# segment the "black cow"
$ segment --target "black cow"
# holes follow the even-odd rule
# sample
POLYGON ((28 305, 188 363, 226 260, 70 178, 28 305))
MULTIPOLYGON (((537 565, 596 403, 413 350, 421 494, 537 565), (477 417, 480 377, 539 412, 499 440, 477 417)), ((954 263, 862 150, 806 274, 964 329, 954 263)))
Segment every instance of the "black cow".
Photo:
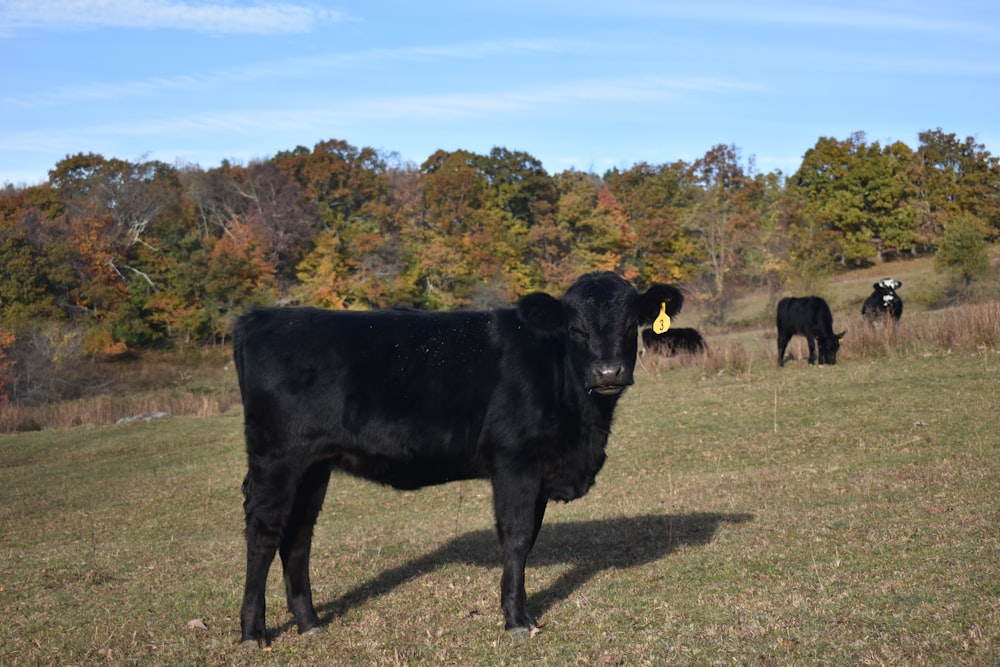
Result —
POLYGON ((661 334, 656 333, 651 327, 642 330, 641 336, 644 348, 652 353, 662 354, 668 356, 674 356, 682 352, 693 354, 706 351, 707 347, 703 337, 695 328, 671 328, 661 334))
POLYGON ((247 574, 241 613, 242 641, 246 647, 265 643, 265 585, 276 551, 282 560, 287 601, 301 634, 317 631, 320 623, 313 605, 308 567, 313 530, 333 468, 405 490, 462 479, 487 478, 492 482, 496 526, 502 553, 501 604, 507 630, 518 636, 530 635, 535 622, 528 611, 524 581, 526 560, 538 533, 548 500, 568 501, 586 494, 601 469, 616 402, 633 380, 639 326, 651 323, 663 307, 671 317, 681 310, 683 296, 674 286, 656 284, 642 294, 614 273, 585 274, 559 299, 540 292, 524 296, 515 306, 493 310, 432 313, 413 311, 337 312, 306 308, 256 309, 241 317, 233 330, 234 354, 244 408, 248 471, 243 485, 247 549, 247 574))
POLYGON ((817 361, 816 346, 819 351, 818 360, 819 364, 835 364, 841 340, 846 332, 834 334, 832 326, 833 319, 831 311, 826 301, 814 295, 800 298, 792 297, 783 298, 779 303, 777 309, 777 338, 779 366, 783 366, 786 348, 792 336, 798 334, 806 337, 809 351, 808 363, 814 365, 817 361))
POLYGON ((861 311, 864 318, 871 323, 874 324, 886 317, 891 317, 896 323, 900 320, 903 309, 903 302, 895 292, 903 283, 891 278, 886 278, 873 285, 874 292, 865 300, 861 311))

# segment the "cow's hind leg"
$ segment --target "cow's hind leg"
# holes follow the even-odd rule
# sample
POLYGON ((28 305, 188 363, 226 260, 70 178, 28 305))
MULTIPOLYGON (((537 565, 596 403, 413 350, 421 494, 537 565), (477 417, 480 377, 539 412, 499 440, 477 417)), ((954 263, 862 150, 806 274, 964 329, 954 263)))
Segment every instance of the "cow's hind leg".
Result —
POLYGON ((293 506, 280 544, 279 551, 283 566, 286 595, 289 610, 295 618, 300 634, 310 634, 322 630, 313 604, 309 568, 313 530, 325 496, 330 475, 329 464, 319 463, 307 470, 298 488, 293 506))
POLYGON ((265 596, 268 573, 277 551, 293 504, 300 474, 289 466, 279 466, 272 460, 263 466, 251 459, 248 472, 243 484, 247 555, 246 579, 241 610, 241 642, 245 647, 260 646, 267 642, 265 619, 265 596))
POLYGON ((518 637, 528 637, 536 623, 528 611, 525 587, 525 569, 528 554, 533 546, 541 525, 547 502, 542 490, 540 476, 505 476, 501 478, 495 477, 493 481, 496 523, 503 559, 503 568, 501 580, 501 605, 505 620, 505 630, 518 637))
POLYGON ((777 340, 778 354, 778 362, 780 367, 784 365, 786 349, 791 337, 781 332, 779 332, 777 340))

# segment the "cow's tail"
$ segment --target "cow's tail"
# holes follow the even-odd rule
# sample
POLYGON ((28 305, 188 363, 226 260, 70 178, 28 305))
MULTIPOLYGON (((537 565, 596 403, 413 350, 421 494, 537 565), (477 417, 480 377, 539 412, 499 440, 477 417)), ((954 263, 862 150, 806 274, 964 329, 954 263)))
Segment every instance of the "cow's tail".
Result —
POLYGON ((233 352, 234 365, 235 365, 241 397, 245 407, 246 394, 245 387, 245 348, 247 316, 245 315, 238 319, 232 330, 233 352))

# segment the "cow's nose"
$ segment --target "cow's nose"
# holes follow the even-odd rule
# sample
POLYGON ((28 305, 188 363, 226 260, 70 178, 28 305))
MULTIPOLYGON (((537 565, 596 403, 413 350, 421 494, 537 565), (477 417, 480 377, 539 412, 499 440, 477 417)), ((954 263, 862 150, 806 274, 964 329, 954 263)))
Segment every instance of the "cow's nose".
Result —
POLYGON ((624 365, 620 363, 604 362, 600 362, 594 366, 593 370, 595 383, 597 385, 604 385, 619 384, 623 380, 625 373, 624 365))

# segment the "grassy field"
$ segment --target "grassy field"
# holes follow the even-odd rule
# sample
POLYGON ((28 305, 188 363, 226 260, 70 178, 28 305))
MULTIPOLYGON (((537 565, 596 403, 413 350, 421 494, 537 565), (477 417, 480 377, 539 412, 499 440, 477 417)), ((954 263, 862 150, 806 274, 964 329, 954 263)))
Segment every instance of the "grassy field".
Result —
POLYGON ((315 540, 313 578, 318 608, 329 626, 325 635, 299 638, 284 607, 279 568, 271 572, 268 622, 276 637, 268 651, 239 650, 238 612, 243 574, 241 483, 244 465, 239 408, 211 418, 182 417, 118 426, 91 426, 0 436, 0 665, 372 665, 997 665, 1000 660, 1000 359, 996 344, 949 348, 919 340, 903 346, 848 348, 838 366, 818 368, 791 361, 783 370, 740 344, 713 361, 644 365, 620 408, 606 466, 588 497, 551 508, 527 571, 530 606, 545 624, 540 635, 525 641, 506 636, 498 606, 499 570, 488 485, 472 481, 403 494, 341 476, 333 479, 315 540))

